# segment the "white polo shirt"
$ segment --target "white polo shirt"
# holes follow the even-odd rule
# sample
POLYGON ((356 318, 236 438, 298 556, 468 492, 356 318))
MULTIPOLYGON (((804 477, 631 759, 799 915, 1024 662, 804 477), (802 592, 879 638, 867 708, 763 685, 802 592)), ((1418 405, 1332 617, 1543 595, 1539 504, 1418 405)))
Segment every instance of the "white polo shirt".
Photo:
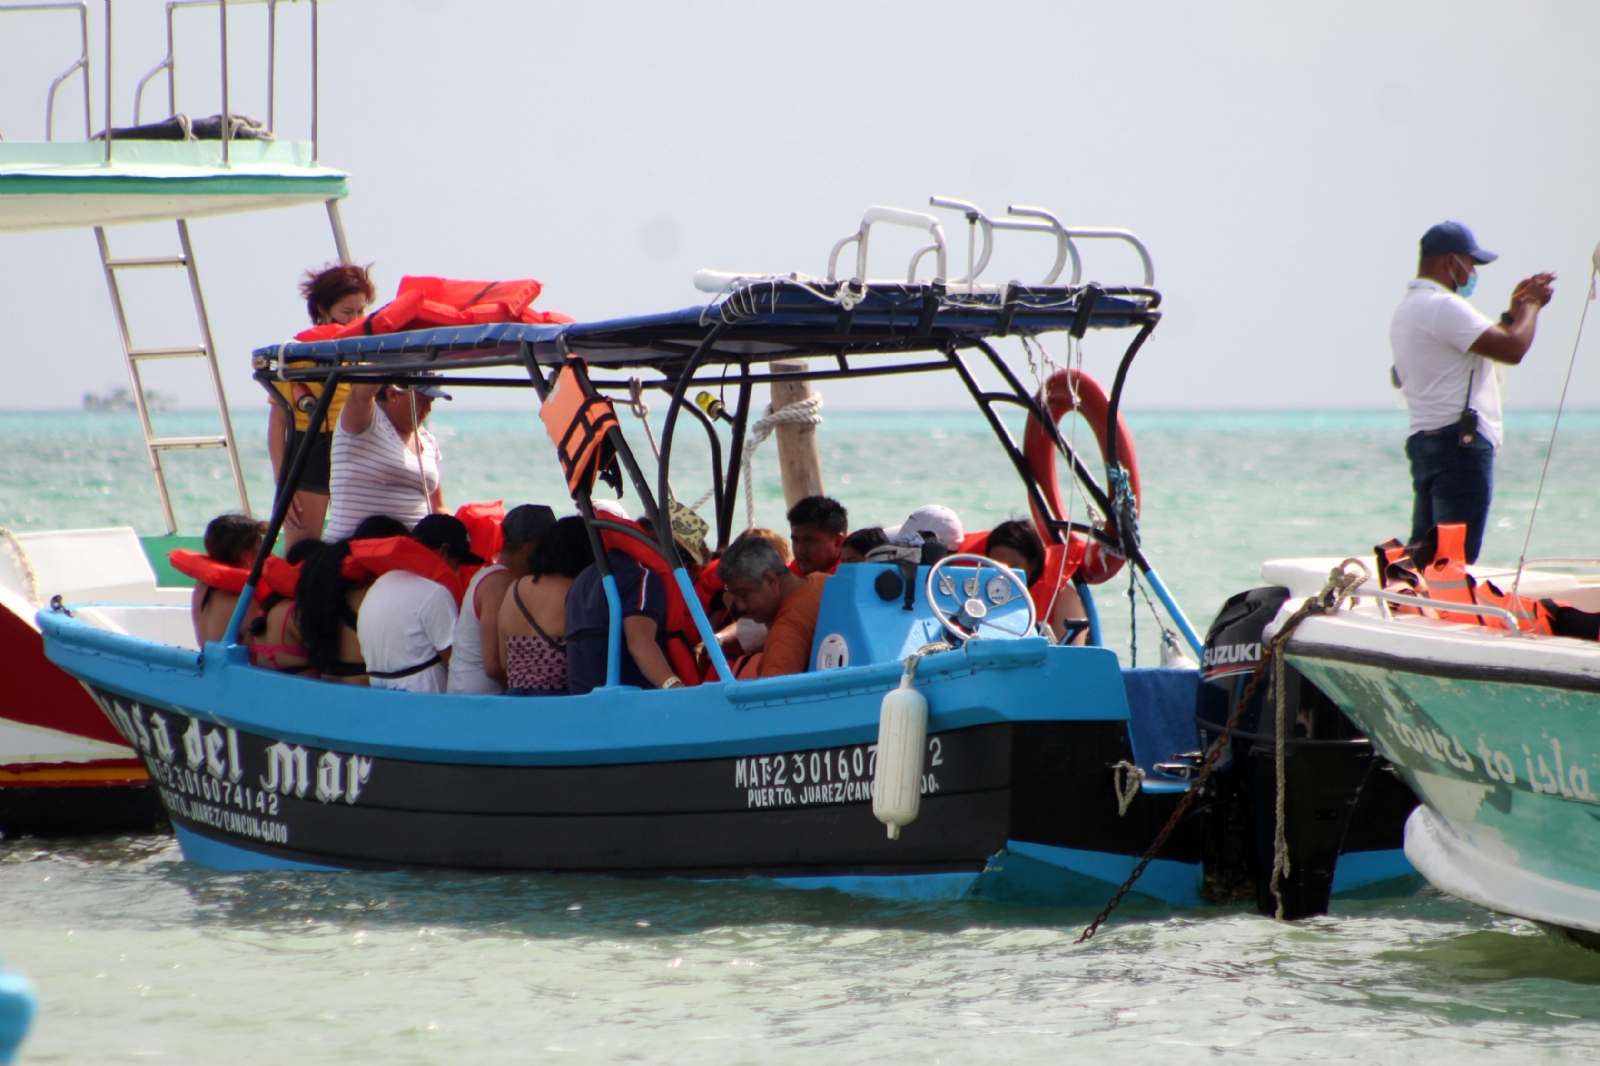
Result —
POLYGON ((1433 281, 1419 278, 1409 281, 1408 290, 1392 318, 1390 334, 1394 363, 1410 413, 1409 434, 1455 426, 1459 422, 1467 396, 1470 375, 1472 397, 1470 405, 1479 415, 1481 435, 1498 450, 1502 439, 1500 396, 1493 363, 1468 349, 1494 323, 1477 311, 1466 300, 1433 281))
MULTIPOLYGON (((369 671, 394 672, 425 662, 452 646, 458 610, 451 593, 438 583, 401 569, 382 574, 369 589, 359 610, 357 630, 362 654, 369 671)), ((446 691, 448 672, 442 661, 416 673, 397 679, 370 678, 371 687, 435 693, 446 691)))

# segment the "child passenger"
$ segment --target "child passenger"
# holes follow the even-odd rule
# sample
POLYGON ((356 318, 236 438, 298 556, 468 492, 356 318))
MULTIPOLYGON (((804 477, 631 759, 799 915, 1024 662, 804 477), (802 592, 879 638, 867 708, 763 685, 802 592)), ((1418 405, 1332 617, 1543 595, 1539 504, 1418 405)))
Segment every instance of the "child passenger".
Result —
MULTIPOLYGON (((247 570, 252 566, 265 529, 264 524, 244 514, 230 513, 215 517, 207 526, 204 538, 204 546, 209 559, 224 566, 247 570)), ((191 617, 197 642, 200 647, 225 638, 227 627, 241 594, 216 588, 197 580, 191 599, 191 617)), ((246 628, 253 619, 255 608, 253 603, 245 619, 246 628)))

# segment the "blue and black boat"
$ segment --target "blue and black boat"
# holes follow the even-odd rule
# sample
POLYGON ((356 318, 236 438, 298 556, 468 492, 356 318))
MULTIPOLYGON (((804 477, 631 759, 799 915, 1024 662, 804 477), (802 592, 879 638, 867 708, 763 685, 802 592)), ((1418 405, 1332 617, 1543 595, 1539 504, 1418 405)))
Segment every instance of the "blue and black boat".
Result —
MULTIPOLYGON (((576 507, 594 536, 634 536, 668 562, 715 672, 704 683, 654 691, 619 685, 620 609, 611 610, 610 683, 588 694, 535 701, 493 696, 427 695, 334 684, 250 666, 245 647, 223 642, 186 650, 104 630, 63 609, 39 614, 50 658, 87 685, 151 771, 188 859, 226 869, 449 869, 770 881, 907 897, 987 897, 1070 905, 1098 904, 1126 877, 1176 810, 1195 761, 1200 673, 1192 668, 1124 669, 1098 633, 1087 567, 1074 578, 1092 623, 1087 646, 1056 644, 1015 572, 975 556, 843 566, 825 585, 810 671, 768 679, 734 680, 676 547, 667 510, 675 446, 686 421, 710 450, 714 546, 733 539, 741 463, 758 385, 946 373, 966 388, 1020 479, 1047 541, 1126 566, 1162 600, 1169 621, 1198 656, 1203 646, 1140 548, 1130 456, 1118 454, 1119 405, 1132 361, 1161 318, 1144 246, 1121 231, 1072 231, 1041 211, 1031 221, 993 219, 961 204, 971 228, 966 277, 948 282, 944 231, 931 215, 877 208, 833 252, 857 243, 856 277, 702 277, 719 296, 682 312, 560 326, 501 323, 275 345, 253 354, 258 380, 413 383, 447 377, 454 386, 523 387, 545 402, 556 389, 576 389, 599 447, 559 450, 576 507), (1059 431, 1044 385, 1027 386, 994 347, 1002 337, 1084 336, 1089 329, 1130 332, 1105 409, 1102 483, 1059 431), (927 720, 909 767, 915 817, 893 837, 873 814, 886 695, 904 683, 926 700, 927 720), (1048 230, 1058 241, 1056 267, 1040 285, 979 283, 995 229, 1048 230), (1079 284, 1077 240, 1108 236, 1132 241, 1147 263, 1143 286, 1079 284), (914 257, 907 280, 865 281, 869 230, 882 222, 925 227, 935 242, 914 257), (634 455, 611 406, 636 380, 669 396, 657 457, 634 455), (1066 467, 1094 513, 1074 521, 1000 413, 1018 409, 1066 467), (602 481, 632 490, 639 528, 597 512, 592 495, 602 481), (720 418, 692 401, 702 387, 729 397, 720 418), (916 280, 927 252, 937 261, 931 280, 916 280), (791 357, 816 360, 800 372, 781 368, 791 357)), ((1202 903, 1210 866, 1250 860, 1256 834, 1230 814, 1243 800, 1219 793, 1175 827, 1135 890, 1172 906, 1202 903)), ((1392 816, 1394 841, 1375 831, 1344 879, 1334 873, 1359 787, 1340 777, 1334 822, 1292 865, 1313 875, 1306 912, 1326 907, 1328 893, 1388 877, 1408 803, 1392 816)), ((308 449, 288 465, 251 586, 281 527, 308 449)), ((314 432, 335 389, 326 387, 311 420, 314 432)))

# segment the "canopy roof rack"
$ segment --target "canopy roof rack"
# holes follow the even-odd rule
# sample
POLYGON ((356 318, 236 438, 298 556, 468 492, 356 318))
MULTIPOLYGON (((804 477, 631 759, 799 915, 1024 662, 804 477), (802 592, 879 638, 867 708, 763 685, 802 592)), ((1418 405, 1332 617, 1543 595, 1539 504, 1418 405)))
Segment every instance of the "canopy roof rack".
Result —
MULTIPOLYGON (((1141 326, 1158 320, 1159 292, 1142 288, 1008 286, 995 294, 951 294, 942 283, 819 282, 807 279, 765 278, 751 280, 709 305, 660 314, 561 325, 489 324, 266 346, 253 352, 255 371, 288 380, 324 378, 331 367, 373 363, 390 369, 431 363, 441 370, 524 365, 524 345, 539 364, 556 365, 570 352, 601 368, 669 367, 697 353, 714 327, 721 327, 695 363, 720 365, 807 356, 834 357, 845 370, 848 356, 902 354, 969 346, 992 337, 1141 326), (288 369, 288 362, 310 362, 312 366, 288 369)), ((861 371, 868 375, 888 372, 877 367, 861 371)))

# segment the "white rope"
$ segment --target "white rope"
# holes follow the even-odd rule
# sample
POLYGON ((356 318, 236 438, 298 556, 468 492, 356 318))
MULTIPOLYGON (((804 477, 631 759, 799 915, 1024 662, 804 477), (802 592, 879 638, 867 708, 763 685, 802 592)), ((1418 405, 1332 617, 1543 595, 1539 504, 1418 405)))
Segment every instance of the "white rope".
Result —
POLYGON ((744 469, 747 510, 747 529, 755 526, 755 506, 751 460, 759 446, 778 425, 817 425, 823 421, 820 411, 824 401, 820 394, 813 395, 774 411, 769 403, 765 409, 764 416, 749 429, 749 434, 743 446, 741 461, 744 469))
POLYGON ((8 528, 0 527, 0 539, 9 542, 10 548, 20 567, 27 585, 27 593, 30 604, 36 608, 42 607, 37 576, 27 552, 14 533, 8 528))
POLYGON ((1124 816, 1134 800, 1140 795, 1142 783, 1146 776, 1141 767, 1122 759, 1114 767, 1114 788, 1117 797, 1119 817, 1124 816))
POLYGON ((653 453, 659 466, 660 458, 660 452, 649 421, 650 408, 643 398, 642 389, 642 382, 640 378, 635 377, 629 380, 630 399, 628 405, 632 413, 642 422, 653 453))
POLYGON ((1594 302, 1596 279, 1600 274, 1600 247, 1597 247, 1595 266, 1591 273, 1590 293, 1582 312, 1547 449, 1533 507, 1529 520, 1524 542, 1511 592, 1511 605, 1516 603, 1531 538, 1542 496, 1550 461, 1571 379, 1590 303, 1594 302))

